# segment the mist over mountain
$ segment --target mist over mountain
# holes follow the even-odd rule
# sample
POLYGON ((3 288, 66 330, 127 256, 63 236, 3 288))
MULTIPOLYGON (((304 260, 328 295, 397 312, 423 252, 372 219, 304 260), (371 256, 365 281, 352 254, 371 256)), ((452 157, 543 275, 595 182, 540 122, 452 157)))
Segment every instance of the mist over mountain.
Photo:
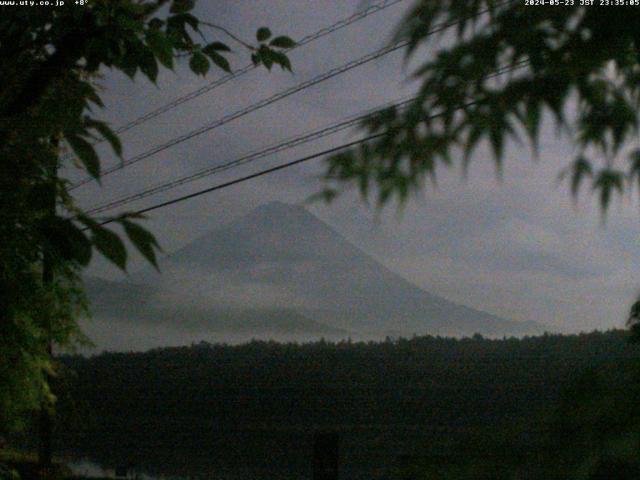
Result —
POLYGON ((210 232, 164 258, 161 262, 161 274, 149 269, 131 276, 127 282, 110 282, 99 279, 87 279, 87 285, 95 318, 86 325, 98 346, 104 348, 143 348, 198 340, 235 342, 255 338, 286 340, 308 340, 320 338, 381 338, 387 335, 471 335, 475 333, 492 336, 540 333, 544 328, 532 322, 515 322, 451 302, 423 290, 387 269, 301 206, 272 202, 221 228, 210 232), (125 346, 115 338, 107 322, 117 324, 119 329, 134 330, 133 339, 125 346))

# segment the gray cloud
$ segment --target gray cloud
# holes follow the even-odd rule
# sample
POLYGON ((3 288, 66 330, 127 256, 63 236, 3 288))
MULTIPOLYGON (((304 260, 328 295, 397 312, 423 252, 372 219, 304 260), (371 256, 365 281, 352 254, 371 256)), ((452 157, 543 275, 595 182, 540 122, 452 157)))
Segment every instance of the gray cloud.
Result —
MULTIPOLYGON (((572 329, 619 326, 638 286, 639 248, 637 240, 640 229, 636 207, 629 202, 614 206, 604 228, 592 200, 583 200, 575 207, 565 187, 558 188, 554 179, 571 158, 572 147, 556 134, 550 121, 543 130, 540 159, 534 163, 528 150, 512 145, 508 150, 503 182, 498 182, 487 148, 479 149, 465 183, 457 170, 439 172, 438 186, 413 199, 398 213, 392 206, 381 213, 367 207, 351 192, 329 207, 313 204, 311 210, 377 259, 420 286, 456 301, 511 318, 535 320, 572 329)), ((401 54, 394 54, 313 88, 165 152, 105 179, 103 187, 85 187, 78 194, 81 204, 90 206, 234 157, 406 95, 415 87, 407 83, 401 54)), ((127 157, 374 49, 388 39, 409 2, 405 2, 292 54, 295 74, 257 70, 124 135, 127 157)), ((291 169, 153 213, 149 222, 168 252, 269 200, 301 202, 321 187, 316 178, 323 172, 321 161, 291 169)), ((226 25, 247 38, 263 23, 298 38, 354 12, 361 2, 320 2, 308 0, 246 1, 229 2, 200 2, 199 14, 226 25)), ((117 125, 207 83, 179 67, 175 73, 163 73, 158 87, 107 73, 105 79, 106 118, 117 125)), ((205 179, 132 205, 141 207, 335 145, 350 135, 342 134, 212 178, 205 179)), ((101 261, 95 262, 92 273, 114 277, 116 272, 101 261)), ((256 286, 255 297, 268 297, 282 293, 256 286)), ((248 55, 238 50, 235 67, 245 63, 248 55)), ((137 258, 134 269, 143 265, 137 258)))
MULTIPOLYGON (((265 274, 264 270, 269 268, 269 265, 260 264, 255 267, 263 271, 256 271, 256 277, 255 281, 233 278, 222 273, 212 273, 210 269, 203 270, 194 265, 183 267, 176 265, 171 266, 171 281, 161 282, 151 301, 160 306, 180 305, 189 311, 208 312, 217 309, 267 309, 280 308, 285 309, 310 308, 320 308, 315 302, 300 295, 295 295, 287 285, 282 285, 260 281, 260 275, 265 274)), ((303 264, 300 269, 306 268, 303 264)), ((158 278, 162 280, 162 274, 158 278)))

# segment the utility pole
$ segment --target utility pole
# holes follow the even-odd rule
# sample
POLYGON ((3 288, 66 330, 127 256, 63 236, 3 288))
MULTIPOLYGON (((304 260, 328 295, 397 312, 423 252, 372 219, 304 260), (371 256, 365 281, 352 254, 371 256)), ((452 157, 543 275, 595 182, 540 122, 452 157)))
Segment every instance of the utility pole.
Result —
MULTIPOLYGON (((51 407, 48 400, 44 399, 41 405, 39 424, 39 437, 38 458, 40 467, 44 471, 49 470, 52 465, 52 450, 53 422, 51 407)), ((59 142, 58 137, 52 140, 52 146, 56 151, 55 160, 50 166, 47 179, 50 187, 47 191, 47 202, 48 214, 53 218, 56 214, 56 198, 58 162, 57 150, 59 142)), ((53 260, 50 249, 44 247, 43 254, 42 283, 45 287, 52 284, 54 279, 53 260)), ((46 321, 45 330, 48 337, 46 349, 50 360, 53 355, 50 312, 46 312, 45 317, 46 321)))

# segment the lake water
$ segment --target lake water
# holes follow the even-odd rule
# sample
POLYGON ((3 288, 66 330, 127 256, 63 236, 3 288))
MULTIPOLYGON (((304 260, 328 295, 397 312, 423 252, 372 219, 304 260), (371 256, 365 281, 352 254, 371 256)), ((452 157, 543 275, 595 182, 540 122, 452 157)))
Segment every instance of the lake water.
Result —
MULTIPOLYGON (((86 458, 70 460, 67 464, 72 471, 73 475, 89 478, 115 478, 115 469, 111 468, 103 467, 86 458)), ((185 480, 190 477, 173 477, 162 475, 150 475, 142 471, 138 471, 134 469, 130 474, 135 478, 142 480, 185 480)))
MULTIPOLYGON (((67 453, 74 475, 114 478, 116 466, 130 462, 135 466, 131 471, 144 480, 218 479, 223 480, 298 479, 302 480, 312 478, 314 448, 314 436, 311 431, 281 432, 271 430, 267 432, 227 432, 223 435, 217 435, 219 441, 211 442, 204 438, 185 438, 165 441, 148 439, 138 443, 132 443, 130 439, 107 439, 67 453)), ((390 426, 359 426, 344 428, 340 435, 339 448, 339 471, 341 480, 366 480, 388 478, 389 473, 397 467, 398 459, 421 445, 424 439, 419 430, 405 427, 399 431, 390 426)))

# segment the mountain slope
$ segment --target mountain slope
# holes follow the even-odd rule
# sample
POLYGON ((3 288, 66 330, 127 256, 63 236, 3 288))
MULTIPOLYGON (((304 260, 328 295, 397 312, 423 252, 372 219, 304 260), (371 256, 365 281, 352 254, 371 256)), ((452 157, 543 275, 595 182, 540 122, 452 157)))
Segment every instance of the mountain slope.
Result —
POLYGON ((478 332, 489 335, 522 334, 542 330, 537 324, 512 322, 462 305, 458 305, 424 291, 381 265, 302 207, 275 202, 263 206, 224 227, 208 233, 165 258, 161 264, 162 274, 147 270, 131 277, 132 286, 118 286, 125 298, 100 302, 101 315, 147 321, 145 322, 196 324, 214 331, 230 331, 242 329, 241 325, 252 325, 258 335, 268 331, 268 324, 274 325, 271 333, 280 334, 288 330, 316 335, 348 331, 366 337, 421 334, 468 335, 478 332), (275 321, 280 316, 291 320, 275 321))

